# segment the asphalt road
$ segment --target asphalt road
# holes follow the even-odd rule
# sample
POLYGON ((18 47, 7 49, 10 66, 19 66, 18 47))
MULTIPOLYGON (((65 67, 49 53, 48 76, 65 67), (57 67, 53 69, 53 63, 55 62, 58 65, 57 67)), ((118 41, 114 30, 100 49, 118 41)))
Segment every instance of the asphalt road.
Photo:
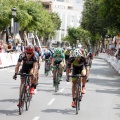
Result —
POLYGON ((19 77, 17 80, 13 80, 12 77, 14 73, 14 67, 0 69, 0 120, 120 120, 120 76, 111 67, 105 60, 96 58, 93 60, 93 64, 91 69, 89 78, 90 80, 86 85, 86 93, 83 97, 81 104, 81 110, 80 110, 78 115, 75 114, 75 109, 71 107, 72 98, 71 95, 71 82, 69 83, 68 84, 65 80, 65 74, 64 72, 63 79, 63 80, 60 85, 60 90, 56 93, 54 92, 54 88, 52 84, 52 77, 51 73, 48 77, 45 77, 43 63, 42 63, 40 75, 39 84, 37 88, 37 94, 33 96, 30 107, 28 111, 24 111, 22 115, 19 115, 17 106, 19 94, 19 86, 20 82, 19 77))

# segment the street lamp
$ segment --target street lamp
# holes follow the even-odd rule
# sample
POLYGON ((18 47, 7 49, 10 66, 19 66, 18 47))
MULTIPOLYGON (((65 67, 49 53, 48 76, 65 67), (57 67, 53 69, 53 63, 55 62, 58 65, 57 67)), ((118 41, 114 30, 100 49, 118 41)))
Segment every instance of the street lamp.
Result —
POLYGON ((11 23, 11 33, 15 34, 14 33, 14 18, 16 15, 16 11, 18 10, 14 7, 10 10, 12 10, 12 14, 11 23))

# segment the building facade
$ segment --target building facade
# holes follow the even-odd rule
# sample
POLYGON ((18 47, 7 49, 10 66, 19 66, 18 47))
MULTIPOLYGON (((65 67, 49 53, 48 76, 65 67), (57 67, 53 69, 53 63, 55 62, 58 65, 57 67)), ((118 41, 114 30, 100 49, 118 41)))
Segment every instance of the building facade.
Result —
POLYGON ((75 28, 79 26, 80 25, 81 17, 81 13, 83 9, 83 0, 41 0, 44 6, 47 9, 51 12, 55 12, 58 13, 59 17, 60 16, 62 22, 61 25, 60 29, 56 31, 56 36, 53 37, 53 41, 61 41, 63 37, 65 37, 67 34, 67 29, 70 27, 75 27, 75 28))

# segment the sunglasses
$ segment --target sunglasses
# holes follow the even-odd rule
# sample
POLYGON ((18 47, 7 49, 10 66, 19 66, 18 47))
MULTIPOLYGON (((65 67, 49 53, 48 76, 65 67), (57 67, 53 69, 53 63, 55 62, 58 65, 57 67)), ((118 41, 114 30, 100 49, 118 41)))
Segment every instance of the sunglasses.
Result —
POLYGON ((25 53, 31 55, 33 53, 25 53))

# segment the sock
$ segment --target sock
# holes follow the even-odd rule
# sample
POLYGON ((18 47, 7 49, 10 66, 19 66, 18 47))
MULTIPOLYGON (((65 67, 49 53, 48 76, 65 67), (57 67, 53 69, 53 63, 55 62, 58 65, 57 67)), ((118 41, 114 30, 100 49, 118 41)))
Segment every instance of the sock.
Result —
POLYGON ((31 87, 34 87, 34 84, 32 84, 31 87))
POLYGON ((82 87, 85 87, 85 85, 82 85, 82 87))
POLYGON ((36 89, 36 85, 34 85, 34 89, 36 89))
POLYGON ((73 98, 73 101, 75 101, 75 98, 73 98))

